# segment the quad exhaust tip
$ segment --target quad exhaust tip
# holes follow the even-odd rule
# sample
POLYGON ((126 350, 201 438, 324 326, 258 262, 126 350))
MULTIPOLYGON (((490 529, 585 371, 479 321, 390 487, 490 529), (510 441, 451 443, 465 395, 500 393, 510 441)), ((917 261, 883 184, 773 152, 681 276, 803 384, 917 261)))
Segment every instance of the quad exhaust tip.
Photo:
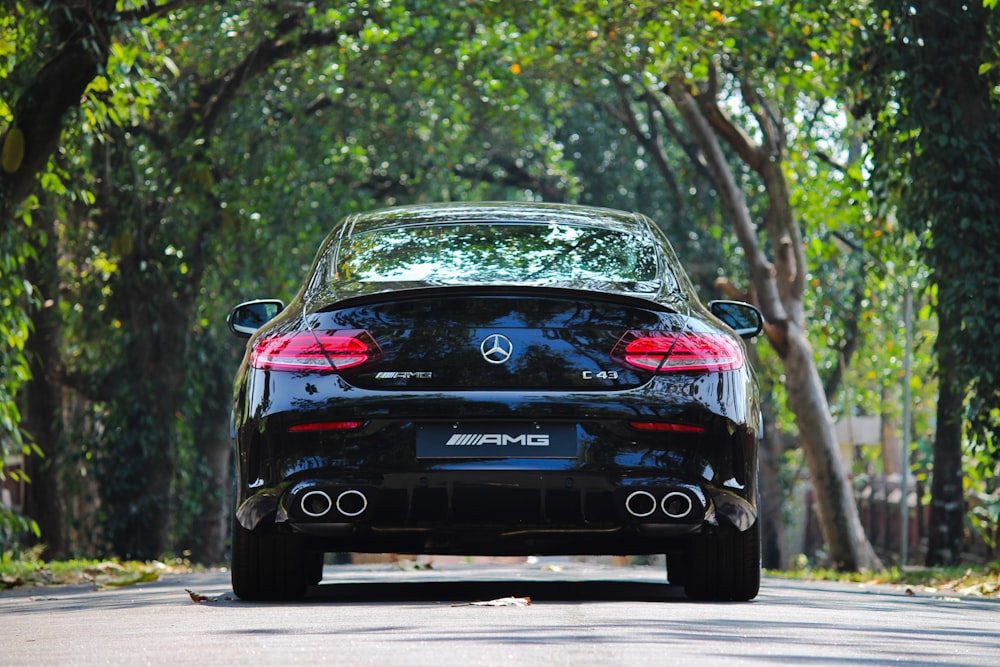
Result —
POLYGON ((339 493, 335 501, 327 492, 320 490, 311 490, 301 496, 300 505, 302 512, 309 517, 318 518, 325 516, 334 508, 343 516, 351 518, 356 517, 364 513, 368 507, 368 500, 365 494, 355 489, 348 489, 339 493))
POLYGON ((338 495, 336 502, 336 509, 343 515, 349 517, 356 517, 363 513, 368 507, 368 501, 366 495, 359 491, 354 489, 350 489, 342 492, 338 495))
POLYGON ((659 508, 669 519, 682 519, 691 515, 695 508, 695 504, 690 494, 677 490, 669 491, 658 500, 654 494, 645 490, 636 490, 627 496, 625 503, 626 510, 631 516, 644 519, 651 517, 659 508))
POLYGON ((318 490, 312 490, 303 495, 300 502, 302 511, 307 515, 315 518, 323 516, 330 511, 333 506, 333 502, 330 496, 326 492, 318 490))
POLYGON ((655 497, 648 491, 641 490, 632 492, 627 498, 625 502, 626 510, 633 516, 640 518, 645 518, 650 516, 657 510, 657 502, 655 497))
POLYGON ((664 496, 661 501, 660 506, 663 512, 669 517, 673 519, 679 519, 690 515, 694 508, 692 499, 688 494, 678 491, 671 491, 664 496))

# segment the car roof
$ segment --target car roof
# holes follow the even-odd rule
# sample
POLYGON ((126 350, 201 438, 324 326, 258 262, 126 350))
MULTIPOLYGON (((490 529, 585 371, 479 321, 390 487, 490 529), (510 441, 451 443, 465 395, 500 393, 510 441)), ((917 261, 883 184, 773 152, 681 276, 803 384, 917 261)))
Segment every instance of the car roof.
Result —
POLYGON ((597 226, 649 237, 652 222, 644 215, 605 208, 566 204, 526 202, 491 202, 461 202, 409 205, 353 214, 344 219, 331 236, 339 240, 352 236, 373 231, 398 228, 415 225, 467 223, 533 223, 562 224, 580 226, 597 226))

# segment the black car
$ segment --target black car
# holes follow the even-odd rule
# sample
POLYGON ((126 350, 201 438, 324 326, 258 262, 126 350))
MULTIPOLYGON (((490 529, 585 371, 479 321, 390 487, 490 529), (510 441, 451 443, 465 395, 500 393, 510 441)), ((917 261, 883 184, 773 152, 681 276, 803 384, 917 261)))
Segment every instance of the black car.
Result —
POLYGON ((237 469, 231 572, 234 592, 243 599, 292 598, 321 579, 324 552, 484 555, 666 554, 669 579, 694 599, 749 600, 758 594, 760 578, 757 491, 758 389, 741 339, 760 333, 761 313, 743 302, 719 301, 702 306, 662 232, 644 215, 597 208, 525 203, 470 203, 401 207, 349 216, 327 236, 299 292, 287 307, 272 299, 239 304, 228 317, 231 331, 250 338, 234 387, 233 424, 237 469))

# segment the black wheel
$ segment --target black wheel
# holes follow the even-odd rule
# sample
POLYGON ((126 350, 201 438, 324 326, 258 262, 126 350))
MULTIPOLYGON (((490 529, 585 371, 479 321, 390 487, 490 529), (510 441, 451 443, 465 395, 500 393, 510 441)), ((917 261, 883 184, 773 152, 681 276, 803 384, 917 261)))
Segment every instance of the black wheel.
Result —
POLYGON ((231 575, 233 590, 238 597, 245 600, 274 600, 299 598, 305 594, 311 576, 315 575, 307 566, 300 538, 294 535, 247 530, 236 520, 233 526, 231 562, 231 575))
POLYGON ((683 583, 687 597, 693 600, 718 601, 747 601, 757 596, 760 586, 760 542, 759 521, 743 533, 730 526, 723 526, 713 533, 694 536, 681 569, 683 583))

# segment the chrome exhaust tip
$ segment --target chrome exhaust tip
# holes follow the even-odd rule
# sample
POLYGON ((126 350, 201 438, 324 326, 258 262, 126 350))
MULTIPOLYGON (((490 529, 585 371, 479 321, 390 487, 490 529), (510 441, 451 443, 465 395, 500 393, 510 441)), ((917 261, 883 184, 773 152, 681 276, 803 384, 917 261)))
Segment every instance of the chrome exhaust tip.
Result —
POLYGON ((655 511, 657 507, 657 502, 654 496, 647 491, 641 490, 631 492, 625 501, 625 507, 629 514, 638 518, 645 518, 651 516, 655 511))
POLYGON ((673 519, 680 519, 686 517, 691 514, 694 508, 694 503, 689 495, 680 491, 671 491, 664 496, 661 500, 660 506, 663 512, 669 517, 673 519))
POLYGON ((353 489, 349 489, 342 492, 337 496, 336 503, 336 508, 343 516, 350 517, 355 517, 360 515, 368 508, 368 500, 363 492, 353 489))
POLYGON ((313 490, 304 494, 300 501, 300 505, 302 512, 308 516, 315 518, 321 517, 328 513, 333 506, 333 500, 326 492, 318 490, 313 490))

